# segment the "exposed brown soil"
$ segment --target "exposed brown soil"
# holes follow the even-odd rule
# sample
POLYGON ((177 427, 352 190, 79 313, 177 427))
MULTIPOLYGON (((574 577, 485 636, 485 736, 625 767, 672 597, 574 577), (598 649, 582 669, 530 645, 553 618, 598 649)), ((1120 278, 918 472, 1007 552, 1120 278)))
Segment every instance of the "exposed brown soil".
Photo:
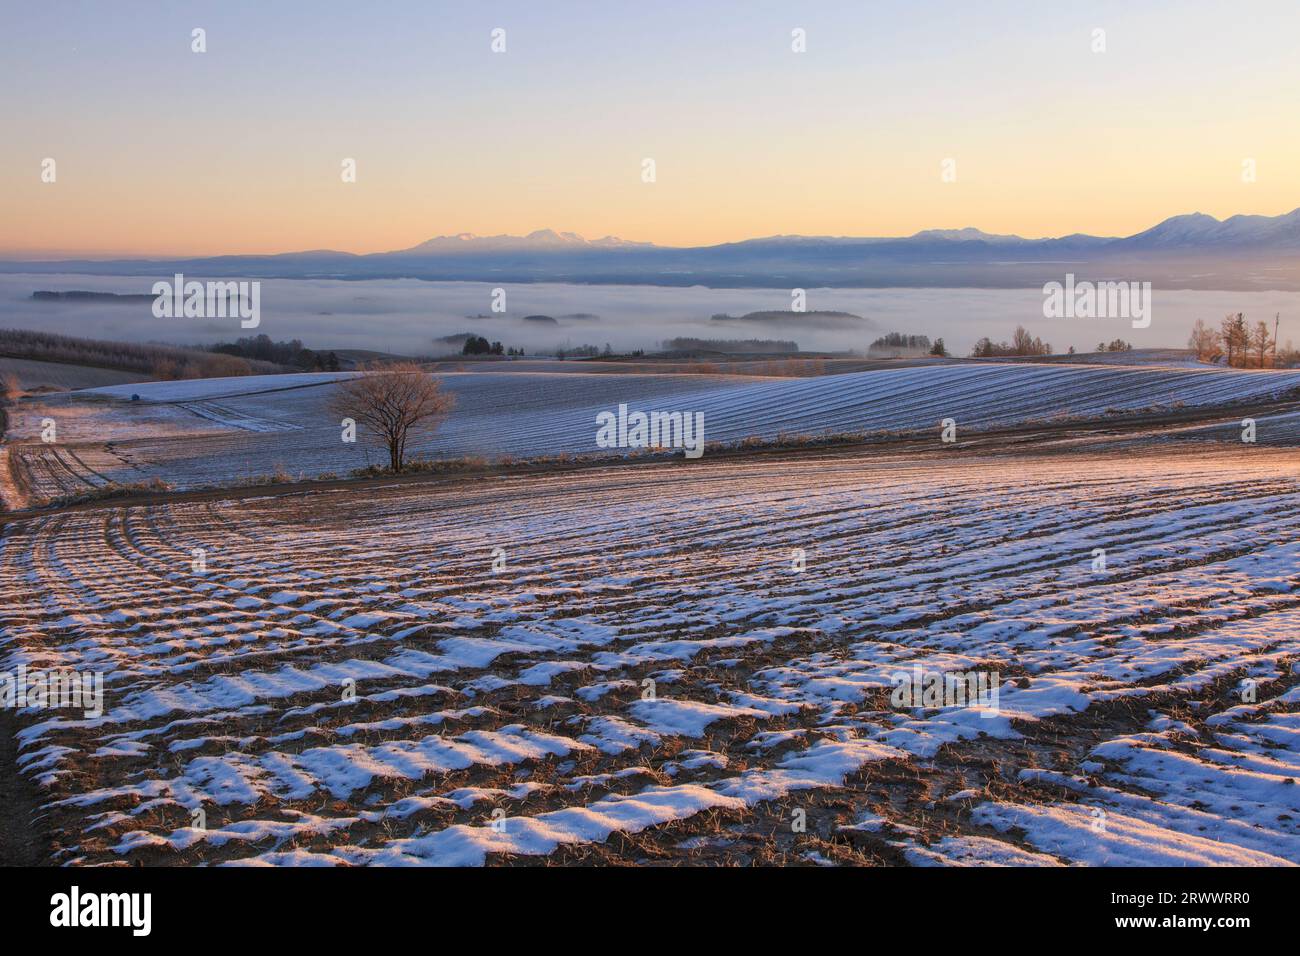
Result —
POLYGON ((48 848, 41 828, 36 818, 39 808, 36 789, 28 777, 19 772, 17 762, 17 719, 12 711, 0 708, 0 867, 41 865, 48 860, 48 848))

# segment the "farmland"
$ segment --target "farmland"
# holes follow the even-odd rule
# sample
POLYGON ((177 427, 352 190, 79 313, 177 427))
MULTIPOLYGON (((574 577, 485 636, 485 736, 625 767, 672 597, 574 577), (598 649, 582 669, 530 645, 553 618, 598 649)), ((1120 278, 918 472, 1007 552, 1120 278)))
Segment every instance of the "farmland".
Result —
POLYGON ((0 155, 0 869, 23 871, 4 906, 19 934, 211 945, 371 946, 452 923, 534 938, 558 916, 606 917, 577 940, 620 940, 634 911, 671 915, 731 880, 769 883, 727 928, 767 934, 776 912, 835 916, 952 941, 961 925, 1038 944, 1171 929, 1233 937, 1292 924, 1286 873, 1300 865, 1300 180, 1293 124, 1300 3, 1265 0, 1236 17, 1209 3, 1104 5, 788 3, 341 3, 99 4, 64 0, 6 16, 7 146, 0 155))
MULTIPOLYGON (((962 439, 983 430, 1090 422, 1108 423, 1202 409, 1230 414, 1241 406, 1266 415, 1291 412, 1300 389, 1300 372, 1096 365, 1027 365, 990 363, 933 365, 804 378, 705 375, 508 372, 447 373, 438 378, 457 399, 456 411, 434 437, 413 443, 414 453, 432 458, 473 456, 488 460, 596 453, 596 415, 624 404, 637 409, 702 413, 706 442, 722 443, 843 434, 880 439, 936 434, 941 419, 952 418, 962 439)), ((7 498, 13 508, 111 483, 130 484, 156 478, 182 489, 247 481, 278 473, 307 480, 325 473, 342 475, 382 460, 372 445, 342 442, 340 424, 327 410, 330 396, 345 372, 122 385, 27 399, 10 410, 7 498), (43 442, 42 431, 49 420, 57 426, 57 441, 43 442)), ((1272 431, 1262 425, 1261 443, 1293 441, 1295 426, 1288 418, 1272 431)))
POLYGON ((23 389, 75 389, 114 385, 148 380, 148 376, 121 370, 0 356, 0 378, 13 377, 23 389))
POLYGON ((10 514, 0 528, 0 670, 100 675, 103 711, 19 710, 13 769, 34 823, 24 857, 0 841, 0 858, 64 864, 419 865, 521 863, 739 863, 967 865, 1288 865, 1300 863, 1300 448, 1298 373, 1165 366, 945 363, 807 378, 483 370, 439 375, 459 403, 424 455, 591 455, 597 412, 617 406, 702 412, 708 441, 740 444, 696 459, 607 456, 548 470, 493 465, 482 474, 237 488, 238 481, 279 468, 311 476, 363 466, 374 450, 341 442, 327 403, 349 372, 139 383, 24 398, 10 409, 8 501, 24 506, 75 488, 161 477, 179 493, 10 514), (910 675, 982 687, 982 696, 897 698, 910 675), (940 419, 957 422, 958 441, 939 441, 940 419), (1256 418, 1257 441, 1241 442, 1241 418, 1256 418), (835 444, 794 440, 794 436, 849 435, 835 444), (781 440, 756 455, 746 441, 781 440), (37 437, 52 418, 58 441, 37 437))
POLYGON ((0 626, 9 667, 94 669, 106 674, 103 716, 86 720, 48 714, 24 718, 18 760, 41 808, 43 835, 54 863, 439 864, 542 862, 1285 865, 1300 862, 1300 692, 1295 635, 1300 627, 1300 453, 1219 443, 1190 456, 1173 446, 1040 452, 835 450, 726 461, 669 461, 565 473, 273 495, 257 493, 65 511, 9 523, 0 542, 0 626), (891 675, 913 669, 997 674, 997 707, 898 708, 891 703, 891 675))

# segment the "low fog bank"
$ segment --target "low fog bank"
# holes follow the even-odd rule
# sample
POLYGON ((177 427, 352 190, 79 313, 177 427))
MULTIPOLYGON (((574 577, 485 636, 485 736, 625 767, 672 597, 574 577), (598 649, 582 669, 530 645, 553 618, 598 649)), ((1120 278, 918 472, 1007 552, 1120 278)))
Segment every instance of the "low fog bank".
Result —
POLYGON ((154 278, 17 274, 0 276, 0 325, 115 340, 200 345, 263 333, 274 339, 298 339, 312 349, 366 349, 418 355, 450 354, 459 348, 438 339, 467 332, 532 352, 610 343, 615 351, 656 348, 673 337, 793 339, 805 351, 864 351, 874 338, 888 331, 942 337, 953 354, 965 355, 980 336, 1006 340, 1018 324, 1052 344, 1055 352, 1092 350, 1100 342, 1122 337, 1136 347, 1183 346, 1197 317, 1216 324, 1228 312, 1243 312, 1252 321, 1282 316, 1280 339, 1300 339, 1300 292, 1155 291, 1151 327, 1135 330, 1128 319, 1044 319, 1042 294, 1037 290, 932 289, 808 289, 806 310, 848 312, 865 320, 844 328, 812 327, 811 317, 791 312, 788 320, 749 322, 712 320, 712 315, 790 310, 791 294, 786 290, 553 284, 505 284, 507 312, 493 312, 493 284, 407 280, 262 280, 260 326, 243 330, 237 319, 155 318, 148 302, 33 301, 32 292, 84 290, 136 295, 149 292, 154 278))

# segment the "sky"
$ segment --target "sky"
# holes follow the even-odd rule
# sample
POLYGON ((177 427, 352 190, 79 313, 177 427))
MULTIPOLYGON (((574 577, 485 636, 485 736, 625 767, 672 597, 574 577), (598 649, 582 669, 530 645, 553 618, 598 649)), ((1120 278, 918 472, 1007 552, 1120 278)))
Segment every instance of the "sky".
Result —
POLYGON ((404 249, 441 233, 520 234, 542 228, 674 245, 701 245, 769 235, 907 235, 921 229, 966 227, 1037 237, 1069 234, 1128 235, 1181 212, 1281 214, 1300 205, 1299 57, 1300 5, 1294 1, 1090 3, 698 0, 501 2, 192 2, 0 2, 0 255, 198 255, 332 249, 361 253, 404 249), (192 52, 195 28, 205 30, 206 53, 192 52), (491 50, 496 28, 505 30, 505 53, 491 50), (795 29, 806 32, 806 52, 792 50, 795 29), (346 159, 356 162, 356 182, 342 181, 346 159), (45 159, 54 159, 55 182, 42 182, 45 159), (644 160, 654 160, 655 182, 643 182, 644 160))

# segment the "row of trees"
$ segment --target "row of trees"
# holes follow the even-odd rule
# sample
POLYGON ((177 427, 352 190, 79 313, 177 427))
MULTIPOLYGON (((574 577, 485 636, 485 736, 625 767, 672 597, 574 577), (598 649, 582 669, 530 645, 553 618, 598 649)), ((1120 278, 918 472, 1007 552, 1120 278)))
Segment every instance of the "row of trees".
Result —
POLYGON ((909 352, 920 354, 926 353, 931 347, 931 342, 928 336, 902 333, 898 332, 890 332, 873 340, 868 350, 869 354, 888 351, 909 352))
POLYGON ((995 343, 987 337, 982 338, 975 344, 971 356, 983 358, 1006 356, 1043 356, 1053 354, 1051 345, 1032 335, 1022 326, 1017 326, 1011 343, 1001 342, 995 343))
POLYGON ((1247 322, 1243 313, 1231 313, 1222 320, 1217 328, 1207 325, 1202 319, 1197 319, 1189 338, 1188 347, 1195 351, 1198 359, 1205 362, 1218 362, 1223 359, 1230 367, 1271 367, 1278 363, 1276 332, 1276 318, 1273 332, 1265 321, 1257 321, 1252 325, 1247 322))
MULTIPOLYGON (((1105 352, 1123 352, 1132 351, 1134 345, 1122 339, 1118 338, 1108 343, 1102 342, 1098 343, 1095 351, 1100 353, 1105 352)), ((1070 354, 1074 353, 1073 345, 1070 347, 1070 354)))
MULTIPOLYGON (((522 357, 527 353, 523 348, 505 348, 500 341, 489 342, 484 336, 469 335, 464 341, 461 354, 467 356, 499 356, 522 357)), ((590 344, 558 348, 553 352, 558 359, 563 360, 567 357, 576 358, 612 357, 615 353, 610 344, 606 343, 602 350, 599 346, 590 344)), ((643 350, 637 350, 630 354, 637 356, 644 354, 643 350)))
POLYGON ((166 378, 186 377, 190 378, 272 373, 282 371, 278 365, 254 359, 159 344, 142 344, 97 340, 29 330, 0 329, 0 354, 19 358, 123 370, 166 378))
POLYGON ((563 360, 567 357, 581 358, 612 357, 614 353, 610 344, 606 343, 603 351, 596 345, 588 344, 556 349, 555 353, 556 359, 563 360))
POLYGON ((325 353, 306 348, 300 340, 274 341, 266 333, 255 336, 245 337, 229 343, 220 343, 209 348, 210 352, 312 371, 340 371, 340 361, 333 351, 325 353))
MULTIPOLYGON (((471 335, 466 339, 462 348, 462 355, 502 355, 506 352, 501 342, 489 342, 485 337, 471 335)), ((514 354, 513 348, 510 354, 514 354)))
POLYGON ((703 351, 733 354, 780 354, 797 353, 799 349, 798 344, 792 340, 754 339, 720 339, 689 337, 677 337, 663 341, 663 347, 670 351, 703 351))
POLYGON ((890 332, 875 339, 869 346, 866 353, 868 357, 916 357, 924 355, 945 357, 949 354, 942 338, 938 338, 933 342, 925 335, 890 332))

